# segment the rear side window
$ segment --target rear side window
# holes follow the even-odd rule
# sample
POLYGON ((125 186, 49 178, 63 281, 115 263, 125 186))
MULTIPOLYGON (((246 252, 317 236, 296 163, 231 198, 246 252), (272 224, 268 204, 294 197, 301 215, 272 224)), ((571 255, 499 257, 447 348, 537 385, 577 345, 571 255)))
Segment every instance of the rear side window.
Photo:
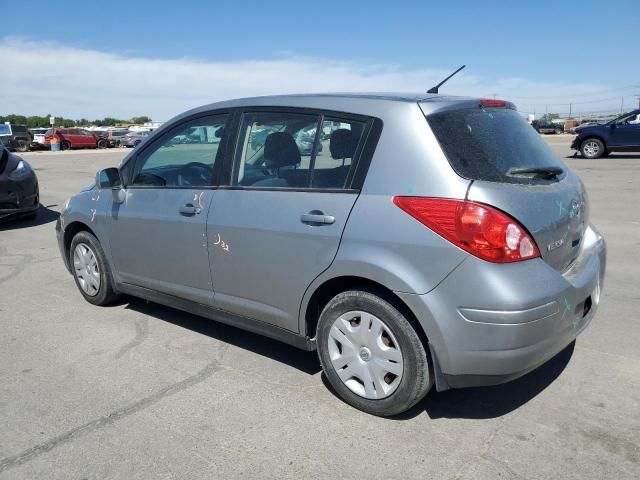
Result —
POLYGON ((234 185, 264 188, 319 189, 343 189, 348 187, 347 183, 350 174, 355 165, 355 158, 365 130, 365 122, 329 116, 288 112, 260 112, 245 114, 241 123, 238 154, 234 171, 234 185))
POLYGON ((445 111, 427 116, 427 120, 452 167, 461 176, 468 179, 512 183, 533 183, 535 179, 518 175, 511 175, 512 171, 521 169, 555 167, 565 168, 538 133, 514 110, 507 108, 485 108, 479 107, 445 111))

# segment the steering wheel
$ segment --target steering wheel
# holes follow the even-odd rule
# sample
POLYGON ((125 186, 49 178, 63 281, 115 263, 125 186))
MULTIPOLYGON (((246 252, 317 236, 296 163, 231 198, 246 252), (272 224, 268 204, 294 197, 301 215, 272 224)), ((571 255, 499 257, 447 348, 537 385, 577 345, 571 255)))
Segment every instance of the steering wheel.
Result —
POLYGON ((212 179, 212 174, 213 170, 211 166, 205 164, 200 162, 191 162, 181 167, 178 173, 178 185, 183 186, 204 186, 209 185, 212 179))

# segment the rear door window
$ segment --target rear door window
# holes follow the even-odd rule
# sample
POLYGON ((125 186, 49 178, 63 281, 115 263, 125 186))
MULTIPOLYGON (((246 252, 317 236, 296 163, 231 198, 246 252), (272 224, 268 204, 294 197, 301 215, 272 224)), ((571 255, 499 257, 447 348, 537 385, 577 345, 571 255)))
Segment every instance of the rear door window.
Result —
POLYGON ((514 175, 512 171, 524 169, 557 167, 566 168, 536 131, 515 110, 508 108, 490 108, 479 107, 450 110, 428 115, 427 120, 452 167, 461 176, 468 179, 512 183, 532 183, 542 181, 534 176, 514 175))
POLYGON ((351 172, 355 166, 355 160, 365 132, 366 122, 324 115, 293 112, 257 112, 244 114, 241 122, 238 151, 234 173, 234 185, 260 188, 321 189, 343 189, 348 187, 347 183, 351 172))

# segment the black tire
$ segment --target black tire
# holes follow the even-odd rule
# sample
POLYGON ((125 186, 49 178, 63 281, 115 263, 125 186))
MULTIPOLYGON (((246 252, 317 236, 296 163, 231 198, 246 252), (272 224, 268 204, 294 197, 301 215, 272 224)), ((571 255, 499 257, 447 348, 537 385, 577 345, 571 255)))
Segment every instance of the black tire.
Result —
POLYGON ((105 139, 99 139, 96 144, 96 148, 101 149, 107 148, 107 143, 105 139))
POLYGON ((338 294, 325 306, 321 314, 317 331, 317 348, 320 361, 328 382, 337 394, 347 403, 358 409, 371 414, 385 417, 399 414, 409 409, 427 394, 434 382, 429 357, 418 335, 409 320, 391 303, 369 291, 361 290, 352 290, 338 294), (395 338, 402 353, 403 371, 400 382, 395 391, 385 398, 377 399, 368 399, 355 393, 345 385, 334 368, 329 351, 330 331, 335 320, 343 314, 352 311, 363 311, 374 315, 387 325, 395 338))
POLYGON ((563 130, 561 129, 557 129, 556 128, 555 133, 558 135, 563 133, 563 130))
POLYGON ((27 152, 29 149, 29 142, 23 139, 18 139, 17 142, 15 149, 18 152, 27 152))
POLYGON ((110 268, 107 261, 106 256, 99 242, 94 235, 86 231, 81 231, 73 237, 68 254, 73 276, 79 291, 88 302, 92 304, 101 306, 111 304, 119 298, 119 294, 116 292, 110 268), (79 244, 82 244, 90 249, 96 258, 99 272, 100 284, 96 295, 88 295, 82 288, 74 266, 74 251, 79 244))
POLYGON ((70 150, 71 148, 71 144, 70 142, 65 140, 61 142, 61 150, 70 150))
POLYGON ((596 159, 601 157, 605 154, 606 150, 606 146, 600 139, 596 138, 587 138, 582 142, 580 147, 580 151, 583 157, 589 159, 596 159))

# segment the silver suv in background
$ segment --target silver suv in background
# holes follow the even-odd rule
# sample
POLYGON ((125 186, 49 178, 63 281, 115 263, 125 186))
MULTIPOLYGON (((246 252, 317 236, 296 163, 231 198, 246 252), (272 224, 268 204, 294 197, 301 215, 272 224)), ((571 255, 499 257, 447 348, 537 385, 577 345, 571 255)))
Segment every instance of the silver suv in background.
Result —
POLYGON ((122 294, 141 297, 274 338, 308 350, 316 350, 329 383, 347 403, 372 414, 386 416, 400 413, 418 402, 435 385, 436 390, 502 383, 533 370, 569 345, 592 319, 599 303, 605 268, 605 242, 589 221, 589 206, 584 186, 576 174, 560 161, 508 101, 420 94, 328 94, 250 98, 208 105, 187 112, 166 123, 126 156, 121 165, 98 172, 95 183, 67 201, 56 226, 61 255, 85 300, 97 305, 109 304, 122 294))

